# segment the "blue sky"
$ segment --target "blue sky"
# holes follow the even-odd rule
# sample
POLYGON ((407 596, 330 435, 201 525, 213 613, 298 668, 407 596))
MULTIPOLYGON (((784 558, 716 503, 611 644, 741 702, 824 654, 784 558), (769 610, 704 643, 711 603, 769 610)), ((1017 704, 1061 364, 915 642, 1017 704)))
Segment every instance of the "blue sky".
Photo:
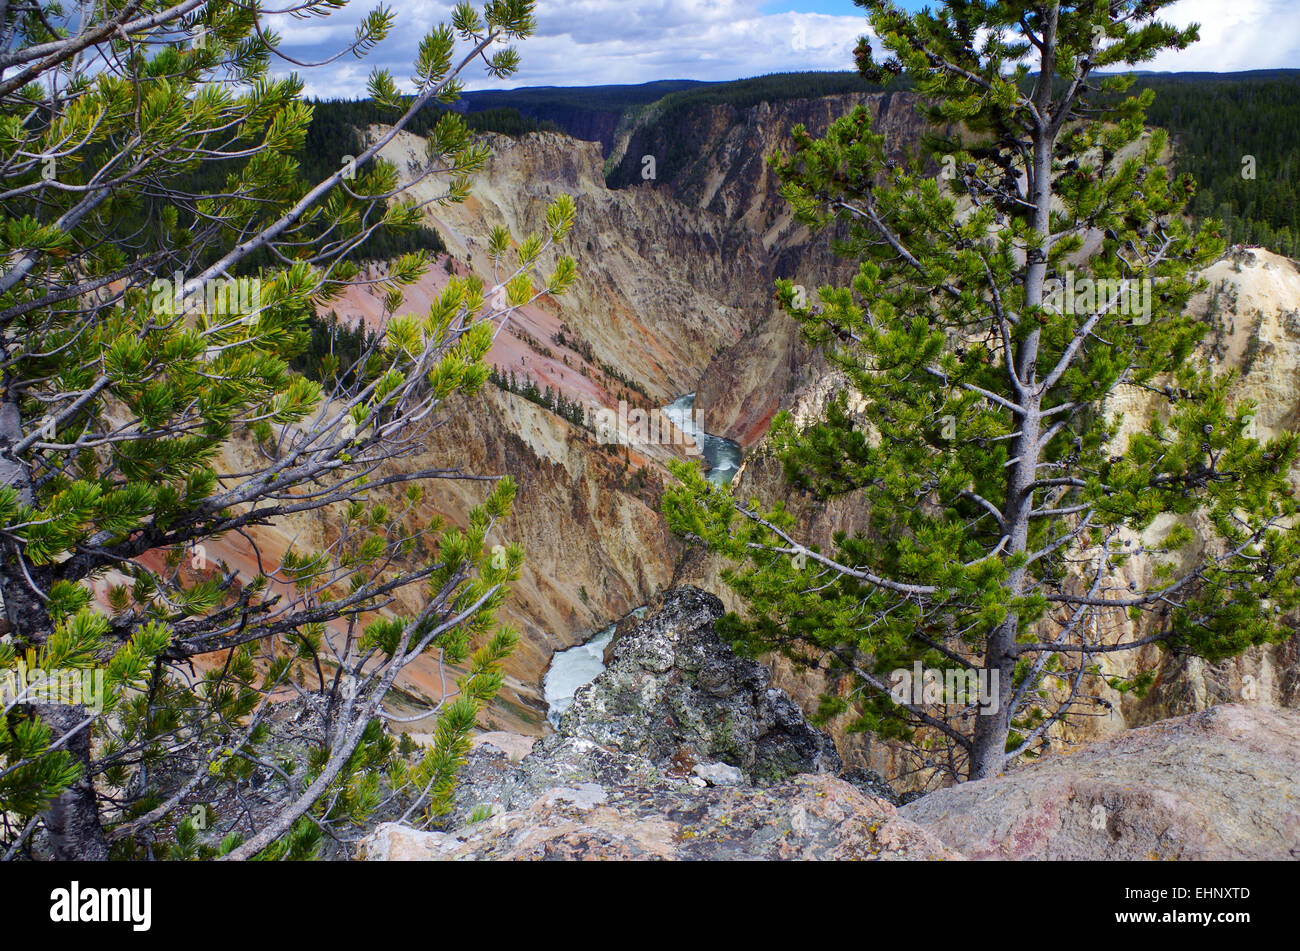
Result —
MULTIPOLYGON (((726 80, 779 71, 851 69, 853 45, 867 29, 866 14, 849 0, 537 0, 538 33, 520 45, 522 69, 507 85, 581 85, 605 83, 640 83, 660 79, 726 80)), ((1167 54, 1145 68, 1164 70, 1230 70, 1300 67, 1299 0, 1179 0, 1162 15, 1177 24, 1202 23, 1201 42, 1186 51, 1167 54)), ((312 96, 352 98, 365 95, 365 80, 373 65, 387 67, 400 83, 408 75, 420 38, 450 14, 452 0, 385 0, 398 17, 394 34, 362 61, 348 55, 328 66, 300 71, 312 96)), ((353 0, 342 10, 324 18, 278 22, 286 53, 303 60, 325 60, 349 41, 358 21, 379 0, 353 0)), ((467 75, 470 89, 501 87, 476 71, 467 75)), ((919 8, 923 0, 903 0, 904 7, 919 8)))

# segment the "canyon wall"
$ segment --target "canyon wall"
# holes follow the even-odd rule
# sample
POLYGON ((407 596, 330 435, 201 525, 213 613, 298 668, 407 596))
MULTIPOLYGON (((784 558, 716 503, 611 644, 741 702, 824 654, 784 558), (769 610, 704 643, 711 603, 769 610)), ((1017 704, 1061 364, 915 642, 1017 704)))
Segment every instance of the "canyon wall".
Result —
POLYGON ((684 204, 725 217, 759 238, 769 257, 767 271, 750 277, 764 293, 741 340, 714 355, 700 380, 697 401, 710 431, 749 447, 761 439, 780 404, 798 387, 822 376, 824 361, 800 340, 796 325, 778 308, 772 293, 773 280, 784 277, 806 287, 810 295, 822 284, 848 282, 854 267, 831 253, 825 237, 811 240, 807 229, 794 220, 767 159, 776 152, 788 153, 793 149, 792 128, 802 124, 813 137, 823 135, 831 123, 860 105, 867 108, 894 158, 900 158, 920 140, 925 128, 912 93, 857 93, 762 104, 743 110, 727 105, 698 106, 669 127, 657 121, 652 109, 643 114, 611 157, 612 180, 638 181, 645 155, 656 157, 656 188, 666 190, 684 204))

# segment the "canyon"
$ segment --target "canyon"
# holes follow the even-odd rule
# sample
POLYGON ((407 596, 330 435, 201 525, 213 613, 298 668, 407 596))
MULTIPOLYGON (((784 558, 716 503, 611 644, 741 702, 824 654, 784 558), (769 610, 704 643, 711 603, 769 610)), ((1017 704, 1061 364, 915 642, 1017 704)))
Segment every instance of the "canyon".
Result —
MULTIPOLYGON (((579 278, 563 297, 541 299, 516 315, 495 343, 488 362, 570 400, 617 411, 620 401, 643 410, 659 409, 693 392, 701 429, 749 449, 756 445, 795 377, 815 362, 786 334, 782 371, 753 356, 767 354, 762 327, 782 325, 770 288, 775 277, 807 273, 810 285, 843 268, 789 219, 764 156, 789 144, 789 128, 803 122, 816 133, 853 105, 867 104, 905 144, 921 132, 919 119, 899 97, 865 93, 761 105, 749 110, 705 106, 698 119, 701 137, 717 140, 705 164, 682 169, 676 177, 610 188, 600 143, 539 132, 518 139, 487 135, 493 155, 464 204, 431 207, 427 220, 444 238, 449 253, 406 296, 402 312, 420 313, 453 275, 474 272, 487 279, 486 234, 498 224, 520 235, 538 226, 548 204, 562 192, 574 196, 578 218, 569 249, 578 260, 579 278), (714 379, 726 380, 736 403, 716 398, 714 379), (691 186, 702 175, 711 185, 703 191, 691 186), (741 382, 728 368, 745 367, 741 382)), ((542 681, 553 652, 575 646, 672 585, 686 549, 667 530, 658 508, 669 458, 689 457, 680 446, 603 447, 592 434, 512 392, 490 387, 440 429, 427 449, 430 458, 455 458, 467 471, 513 475, 521 488, 505 533, 528 549, 524 573, 501 615, 522 633, 521 645, 507 662, 508 688, 485 719, 485 726, 538 734, 547 730, 542 681)), ((383 314, 382 293, 356 286, 329 307, 341 321, 379 331, 383 314)), ((430 486, 429 510, 455 524, 474 496, 461 482, 430 486)), ((408 180, 419 173, 424 140, 403 133, 383 153, 408 180)), ((636 128, 624 141, 635 150, 667 147, 636 128)), ((410 190, 417 201, 435 195, 443 183, 425 181, 410 190)), ((431 675, 413 689, 427 691, 431 675)))
MULTIPOLYGON (((502 224, 518 235, 539 227, 548 204, 562 192, 577 201, 577 223, 568 249, 578 258, 579 280, 560 298, 544 297, 514 315, 488 358, 501 371, 589 407, 658 409, 693 392, 704 431, 736 442, 743 454, 732 491, 771 502, 780 490, 780 466, 763 451, 763 435, 778 408, 805 419, 816 413, 837 382, 772 299, 772 282, 781 277, 812 287, 845 279, 848 266, 793 221, 765 157, 790 146, 790 127, 803 123, 814 136, 855 105, 865 105, 898 153, 918 140, 924 128, 911 95, 866 92, 738 107, 701 104, 670 129, 655 123, 650 109, 603 143, 546 131, 515 138, 488 134, 492 157, 463 204, 430 206, 426 221, 443 236, 448 252, 406 295, 401 312, 421 313, 454 273, 492 277, 485 244, 490 228, 502 224), (643 178, 644 157, 655 156, 656 178, 643 178)), ((665 592, 689 583, 720 597, 728 610, 741 607, 721 578, 722 564, 671 535, 659 510, 668 459, 686 457, 680 445, 603 446, 596 435, 514 392, 492 386, 452 411, 424 449, 428 461, 453 461, 469 472, 514 476, 521 488, 503 537, 525 544, 526 568, 501 614, 523 637, 506 665, 507 687, 480 720, 483 728, 527 737, 551 734, 543 683, 554 653, 574 647, 665 592)), ((1257 402, 1260 435, 1294 427, 1300 419, 1300 273, 1293 262, 1263 250, 1236 249, 1204 274, 1211 287, 1192 305, 1206 315, 1206 349, 1238 375, 1233 396, 1257 402)), ((1295 639, 1216 664, 1148 649, 1105 659, 1111 674, 1156 670, 1155 686, 1143 697, 1102 690, 1107 709, 1061 732, 1062 743, 1083 742, 1235 700, 1291 708, 1300 706, 1300 642, 1295 639)), ((845 764, 888 776, 901 775, 907 765, 893 746, 829 723, 828 729, 845 764)), ((838 529, 852 530, 864 517, 850 498, 815 507, 796 499, 791 503, 810 538, 824 543, 838 529)), ((457 524, 482 491, 472 483, 449 481, 431 485, 420 514, 457 524)), ((382 331, 383 294, 357 285, 329 307, 343 323, 382 331)), ((831 683, 772 658, 773 681, 808 711, 831 683)), ((424 140, 402 133, 383 152, 409 182, 423 166, 424 140)), ((401 685, 410 700, 438 698, 441 673, 430 666, 401 685)), ((319 525, 261 529, 271 552, 323 530, 319 525)), ((432 197, 444 183, 425 180, 411 189, 416 200, 432 197)), ((1112 405, 1111 410, 1137 420, 1141 404, 1112 405)))

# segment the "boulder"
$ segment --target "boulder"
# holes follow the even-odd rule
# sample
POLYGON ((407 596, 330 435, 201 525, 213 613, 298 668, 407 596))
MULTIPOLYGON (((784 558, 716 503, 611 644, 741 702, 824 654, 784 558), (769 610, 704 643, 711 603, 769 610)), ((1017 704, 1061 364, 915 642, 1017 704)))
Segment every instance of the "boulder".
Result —
POLYGON ((948 846, 974 859, 1193 860, 1295 859, 1300 856, 1300 712, 1226 704, 1073 748, 993 778, 936 791, 901 808, 900 814, 937 835, 948 846))
POLYGON ((686 774, 698 763, 722 762, 740 769, 746 784, 775 784, 799 773, 837 773, 842 767, 832 739, 807 723, 802 711, 785 692, 772 687, 769 667, 738 656, 715 633, 715 622, 725 613, 720 599, 688 585, 671 590, 664 597, 659 610, 614 639, 607 669, 590 684, 578 690, 558 729, 562 735, 587 738, 605 748, 638 756, 660 767, 686 774))

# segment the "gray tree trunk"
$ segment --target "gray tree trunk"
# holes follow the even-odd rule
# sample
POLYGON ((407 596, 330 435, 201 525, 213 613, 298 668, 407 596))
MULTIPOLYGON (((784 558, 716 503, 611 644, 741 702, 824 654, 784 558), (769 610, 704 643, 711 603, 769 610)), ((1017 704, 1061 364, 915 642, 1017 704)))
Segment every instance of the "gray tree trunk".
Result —
MULTIPOLYGON (((1037 477, 1042 422, 1041 413, 1042 396, 1035 376, 1041 331, 1036 327, 1023 341, 1014 355, 1013 369, 1026 391, 1019 401, 1024 411, 1016 415, 1020 433, 1013 443, 1013 459, 1002 514, 1008 541, 1006 550, 1010 555, 1027 553, 1030 514, 1033 508, 1033 484, 1037 477)), ((1028 252, 1025 281, 1025 306, 1040 306, 1043 302, 1051 226, 1052 186, 1051 175, 1056 136, 1051 128, 1051 79, 1055 73, 1056 11, 1054 7, 1044 39, 1039 81, 1034 95, 1040 116, 1033 143, 1032 200, 1034 205, 1033 228, 1045 241, 1043 248, 1028 252)), ((1019 615, 1013 610, 988 638, 985 660, 986 669, 997 672, 999 699, 996 711, 981 711, 973 731, 969 779, 976 780, 998 775, 1005 765, 1010 724, 1019 615)), ((1011 571, 1006 585, 1009 599, 1019 599, 1025 595, 1028 577, 1025 567, 1011 571)))

